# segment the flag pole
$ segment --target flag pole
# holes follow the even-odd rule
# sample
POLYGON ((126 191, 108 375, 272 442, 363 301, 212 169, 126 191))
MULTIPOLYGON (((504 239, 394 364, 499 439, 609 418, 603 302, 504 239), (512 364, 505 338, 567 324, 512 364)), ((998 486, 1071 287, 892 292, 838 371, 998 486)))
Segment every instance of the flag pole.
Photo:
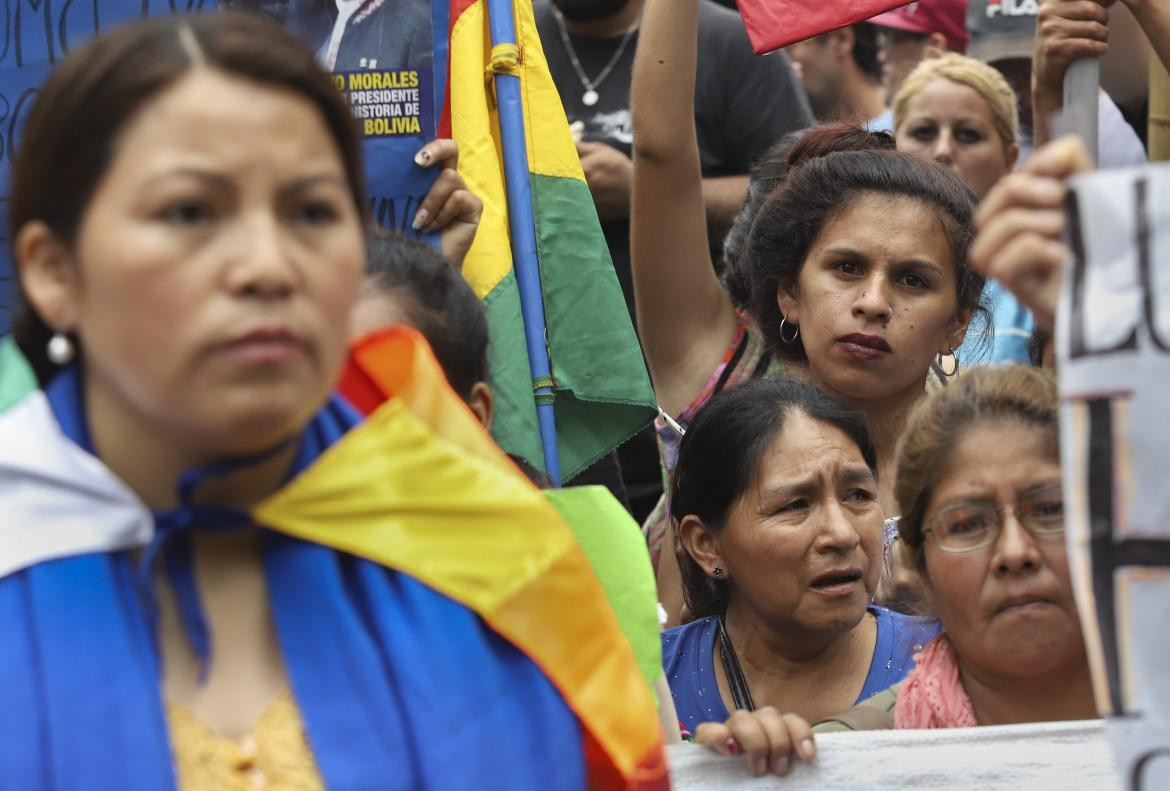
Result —
POLYGON ((493 75, 501 137, 514 270, 518 286, 535 403, 546 471, 554 486, 560 487, 560 474, 554 406, 555 391, 552 378, 531 195, 524 115, 519 72, 520 50, 516 40, 513 0, 487 0, 487 5, 492 48, 490 70, 493 75))
POLYGON ((1076 134, 1082 138, 1094 161, 1099 158, 1098 137, 1098 95, 1100 84, 1100 62, 1098 58, 1081 58, 1070 63, 1066 71, 1064 81, 1063 106, 1070 117, 1076 134))

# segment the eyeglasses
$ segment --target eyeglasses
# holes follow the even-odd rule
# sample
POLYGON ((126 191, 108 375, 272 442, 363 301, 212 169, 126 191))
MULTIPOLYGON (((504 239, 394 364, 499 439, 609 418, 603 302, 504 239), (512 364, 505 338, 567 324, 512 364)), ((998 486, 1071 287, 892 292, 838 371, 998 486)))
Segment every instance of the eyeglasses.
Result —
POLYGON ((1011 510, 1026 530, 1037 536, 1061 535, 1065 529, 1062 489, 1058 484, 1036 489, 1026 494, 1016 503, 999 506, 989 501, 977 501, 955 504, 942 509, 929 522, 923 533, 933 533, 940 549, 947 552, 967 552, 977 550, 994 543, 1002 527, 1002 512, 1011 510))

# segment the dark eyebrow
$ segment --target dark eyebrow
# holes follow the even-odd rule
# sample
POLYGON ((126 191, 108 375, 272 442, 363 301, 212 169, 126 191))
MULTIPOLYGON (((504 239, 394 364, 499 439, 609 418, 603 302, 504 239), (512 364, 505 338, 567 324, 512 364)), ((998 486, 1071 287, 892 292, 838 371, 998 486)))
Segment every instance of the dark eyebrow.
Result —
MULTIPOLYGON (((925 269, 941 275, 945 270, 938 264, 927 259, 917 258, 911 258, 897 262, 897 266, 925 269)), ((825 249, 824 253, 835 256, 851 258, 862 261, 869 261, 869 256, 853 248, 845 246, 833 246, 825 249)))
POLYGON ((943 275, 946 271, 940 265, 927 259, 916 258, 913 258, 898 262, 899 266, 904 268, 921 269, 928 270, 939 275, 943 275))
POLYGON ((850 465, 841 471, 839 478, 841 483, 848 486, 863 483, 875 483, 875 476, 868 466, 860 465, 850 465))
POLYGON ((762 491, 760 498, 761 511, 768 512, 777 501, 784 500, 790 497, 805 495, 816 488, 818 476, 814 473, 800 479, 792 480, 780 485, 762 491))
POLYGON ((150 177, 144 185, 144 189, 152 186, 157 182, 177 176, 191 177, 203 181, 210 182, 215 189, 226 190, 231 188, 230 178, 218 172, 190 166, 166 171, 150 177))
MULTIPOLYGON (((790 481, 761 492, 760 500, 761 512, 766 513, 770 511, 778 501, 782 501, 791 497, 808 496, 817 489, 819 481, 819 474, 813 473, 802 478, 790 481)), ((875 484, 875 477, 867 465, 851 464, 841 469, 838 476, 838 483, 847 486, 854 486, 860 484, 875 484)))
MULTIPOLYGON (((195 178, 210 183, 215 189, 228 190, 232 188, 231 178, 216 171, 193 167, 183 167, 158 174, 149 178, 143 188, 148 187, 159 181, 177 176, 183 176, 195 178)), ((283 192, 300 192, 305 191, 322 182, 332 182, 344 187, 348 186, 347 179, 339 174, 328 172, 311 174, 297 179, 282 188, 283 192)))
POLYGON ((866 261, 870 258, 864 253, 851 247, 841 246, 833 246, 835 247, 826 248, 824 252, 832 255, 851 258, 866 261))

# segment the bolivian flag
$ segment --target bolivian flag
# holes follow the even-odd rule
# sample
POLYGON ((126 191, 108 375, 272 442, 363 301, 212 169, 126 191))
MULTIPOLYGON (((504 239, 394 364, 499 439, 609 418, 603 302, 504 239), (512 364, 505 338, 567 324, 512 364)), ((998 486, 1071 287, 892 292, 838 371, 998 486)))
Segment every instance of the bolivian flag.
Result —
POLYGON ((305 540, 325 544, 404 571, 476 612, 497 632, 530 657, 552 681, 581 722, 590 788, 666 789, 668 785, 661 731, 649 690, 585 552, 554 509, 499 450, 470 411, 451 389, 422 337, 409 328, 397 327, 379 332, 354 348, 341 382, 342 390, 359 406, 381 405, 293 485, 255 510, 260 522, 305 540))
MULTIPOLYGON (((477 785, 530 788, 543 777, 584 766, 587 788, 651 791, 668 787, 662 734, 649 689, 585 553, 551 504, 516 470, 450 388, 420 335, 396 328, 362 349, 379 360, 358 373, 375 392, 395 394, 364 421, 343 430, 353 415, 348 406, 330 401, 302 437, 301 453, 312 457, 287 485, 251 509, 251 521, 273 533, 265 553, 265 577, 286 666, 319 768, 331 788, 468 787, 469 767, 495 767, 502 774, 473 777, 477 785), (567 707, 580 727, 528 734, 511 712, 524 701, 532 721, 560 725, 567 707), (471 612, 540 670, 557 697, 494 643, 471 612), (532 697, 493 702, 479 696, 493 687, 532 697), (485 721, 510 730, 484 740, 485 721)), ((0 687, 7 711, 0 724, 0 764, 18 788, 171 788, 170 754, 145 614, 131 579, 130 550, 148 544, 154 531, 154 516, 121 481, 78 444, 81 387, 75 367, 58 375, 46 390, 33 390, 0 414, 0 616, 0 687), (93 740, 94 722, 102 722, 103 739, 93 740)), ((579 787, 574 776, 556 787, 579 787)))
POLYGON ((557 93, 539 42, 530 0, 505 0, 513 3, 519 58, 493 61, 486 0, 451 0, 450 83, 439 135, 453 137, 460 146, 459 169, 471 189, 484 201, 484 213, 476 239, 465 261, 463 273, 486 307, 491 337, 489 361, 497 410, 492 432, 503 448, 543 470, 544 466, 523 329, 519 292, 513 272, 502 151, 511 141, 501 140, 491 81, 492 71, 503 68, 520 77, 524 107, 527 154, 552 375, 562 479, 568 479, 650 422, 656 413, 651 385, 557 93))

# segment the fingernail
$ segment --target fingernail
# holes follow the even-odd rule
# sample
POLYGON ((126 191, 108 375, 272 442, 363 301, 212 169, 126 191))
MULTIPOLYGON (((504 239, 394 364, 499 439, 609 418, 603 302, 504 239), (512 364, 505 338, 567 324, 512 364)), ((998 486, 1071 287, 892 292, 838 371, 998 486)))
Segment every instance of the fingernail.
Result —
POLYGON ((801 743, 801 752, 806 759, 810 759, 815 756, 815 745, 812 739, 805 738, 801 743))
POLYGON ((754 761, 753 766, 753 772, 756 776, 760 776, 766 773, 767 769, 767 757, 762 757, 754 761))
POLYGON ((740 749, 738 743, 732 738, 728 738, 725 744, 725 747, 730 754, 734 756, 739 754, 740 749))
POLYGON ((776 758, 773 763, 774 771, 777 774, 782 775, 786 774, 789 768, 789 759, 787 755, 781 755, 776 758))
POLYGON ((425 166, 431 159, 431 154, 428 149, 424 148, 416 153, 414 160, 419 166, 425 166))
POLYGON ((412 229, 417 230, 421 229, 427 222, 429 218, 429 213, 425 208, 421 208, 417 213, 412 223, 412 229))

